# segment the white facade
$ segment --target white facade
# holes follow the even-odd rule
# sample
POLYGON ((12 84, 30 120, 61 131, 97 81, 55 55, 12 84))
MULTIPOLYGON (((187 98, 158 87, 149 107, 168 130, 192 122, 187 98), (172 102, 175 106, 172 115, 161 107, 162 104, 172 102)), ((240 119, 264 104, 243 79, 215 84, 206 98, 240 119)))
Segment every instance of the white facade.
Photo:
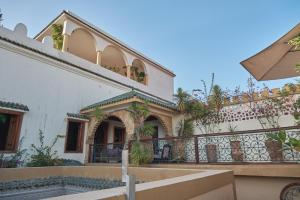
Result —
MULTIPOLYGON (((39 144, 38 135, 39 129, 43 131, 45 135, 45 141, 50 142, 58 135, 66 135, 67 125, 67 113, 78 113, 84 107, 103 100, 131 91, 132 87, 166 100, 171 100, 173 92, 173 77, 157 69, 147 65, 147 71, 149 74, 149 85, 144 85, 132 80, 85 60, 66 52, 62 52, 57 50, 52 47, 52 41, 48 38, 42 43, 27 37, 26 31, 15 30, 14 32, 0 26, 0 101, 21 103, 28 106, 29 111, 24 114, 23 121, 21 129, 20 138, 24 137, 23 141, 22 148, 30 149, 31 144, 39 144)), ((83 153, 64 153, 65 139, 60 139, 53 150, 57 150, 59 157, 74 159, 84 162, 84 157, 86 148, 83 146, 83 153)), ((87 131, 87 126, 85 126, 85 134, 87 131)), ((86 140, 86 133, 83 138, 86 140)))

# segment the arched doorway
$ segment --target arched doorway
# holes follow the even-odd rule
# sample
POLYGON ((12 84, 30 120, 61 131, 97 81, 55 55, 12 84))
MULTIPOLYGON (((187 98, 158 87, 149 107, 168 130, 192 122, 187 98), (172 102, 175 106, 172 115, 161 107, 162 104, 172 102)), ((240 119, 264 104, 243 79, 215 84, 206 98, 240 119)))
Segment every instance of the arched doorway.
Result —
POLYGON ((110 116, 105 120, 100 123, 95 132, 94 139, 93 149, 92 154, 92 162, 107 162, 111 163, 116 162, 121 162, 121 158, 122 152, 124 146, 126 135, 126 129, 124 124, 119 118, 114 116, 110 116))
POLYGON ((145 120, 145 124, 149 124, 153 126, 154 128, 154 132, 152 136, 153 149, 154 159, 160 159, 163 147, 166 142, 165 140, 159 140, 159 138, 165 138, 166 134, 167 136, 167 131, 165 126, 160 118, 154 115, 149 115, 145 120))

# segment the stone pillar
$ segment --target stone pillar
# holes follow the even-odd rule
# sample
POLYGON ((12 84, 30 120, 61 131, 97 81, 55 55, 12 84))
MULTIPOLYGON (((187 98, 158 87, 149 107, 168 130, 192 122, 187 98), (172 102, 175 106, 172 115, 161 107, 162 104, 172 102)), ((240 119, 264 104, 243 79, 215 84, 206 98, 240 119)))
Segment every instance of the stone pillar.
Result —
POLYGON ((102 51, 98 50, 97 53, 97 60, 96 64, 101 65, 102 51))
POLYGON ((68 52, 69 42, 69 37, 71 37, 67 34, 64 34, 63 37, 63 42, 62 51, 64 52, 68 52))
POLYGON ((129 65, 125 66, 127 67, 127 77, 130 78, 131 74, 131 66, 129 65))

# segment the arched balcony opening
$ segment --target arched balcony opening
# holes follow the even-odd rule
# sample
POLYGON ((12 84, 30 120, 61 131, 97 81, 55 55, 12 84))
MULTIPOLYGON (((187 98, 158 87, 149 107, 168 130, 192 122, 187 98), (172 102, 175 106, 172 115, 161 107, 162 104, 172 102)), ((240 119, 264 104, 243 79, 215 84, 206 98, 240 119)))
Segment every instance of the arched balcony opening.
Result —
POLYGON ((109 45, 111 46, 107 46, 103 51, 101 61, 101 66, 105 67, 105 68, 120 74, 124 76, 127 76, 127 69, 125 59, 123 54, 121 50, 116 47, 109 45))
POLYGON ((144 64, 141 60, 137 59, 135 59, 132 63, 132 65, 130 71, 131 72, 130 77, 131 79, 141 83, 146 84, 147 77, 145 69, 145 65, 144 64))
POLYGON ((69 52, 77 56, 92 62, 95 63, 96 63, 97 55, 96 50, 94 37, 88 32, 86 30, 79 28, 80 29, 75 29, 72 33, 69 39, 68 52, 69 52))

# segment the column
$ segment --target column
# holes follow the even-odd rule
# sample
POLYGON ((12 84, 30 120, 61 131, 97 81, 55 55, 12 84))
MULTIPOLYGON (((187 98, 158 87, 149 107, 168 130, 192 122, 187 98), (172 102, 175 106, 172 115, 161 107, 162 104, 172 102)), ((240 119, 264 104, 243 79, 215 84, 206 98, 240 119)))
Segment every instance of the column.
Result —
POLYGON ((67 34, 64 34, 63 37, 63 42, 62 51, 64 52, 68 52, 69 42, 69 37, 71 37, 67 34))
POLYGON ((125 66, 127 67, 127 77, 130 78, 131 74, 131 66, 129 65, 125 66))
POLYGON ((102 51, 98 50, 97 53, 97 60, 96 64, 101 65, 102 51))

